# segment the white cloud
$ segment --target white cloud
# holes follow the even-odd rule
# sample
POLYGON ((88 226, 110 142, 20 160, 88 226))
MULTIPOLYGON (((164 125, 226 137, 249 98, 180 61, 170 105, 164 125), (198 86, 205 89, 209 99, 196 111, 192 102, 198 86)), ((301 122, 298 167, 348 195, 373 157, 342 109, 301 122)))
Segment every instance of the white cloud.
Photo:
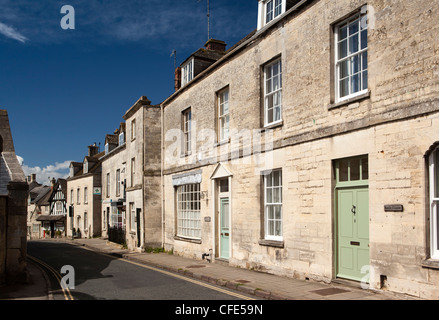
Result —
POLYGON ((47 165, 46 167, 42 168, 38 166, 34 167, 30 167, 26 165, 23 165, 23 158, 17 156, 17 157, 22 165, 22 168, 26 177, 32 174, 36 174, 37 182, 44 185, 49 185, 49 179, 55 178, 56 179, 61 178, 66 179, 69 175, 69 168, 71 161, 65 161, 61 163, 57 163, 57 162, 53 165, 47 165))
POLYGON ((17 159, 18 161, 21 166, 23 165, 24 159, 21 157, 17 155, 17 159))
POLYGON ((2 34, 7 37, 18 41, 24 43, 28 40, 26 37, 21 34, 11 26, 8 26, 0 22, 0 34, 2 34))

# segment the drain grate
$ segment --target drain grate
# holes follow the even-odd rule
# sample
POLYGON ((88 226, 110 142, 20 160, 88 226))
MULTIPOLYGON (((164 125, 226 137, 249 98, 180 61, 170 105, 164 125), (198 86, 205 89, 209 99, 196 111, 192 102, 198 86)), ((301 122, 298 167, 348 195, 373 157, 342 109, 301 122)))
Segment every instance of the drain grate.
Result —
POLYGON ((329 288, 327 289, 323 289, 312 291, 311 292, 315 293, 322 296, 326 296, 338 294, 342 293, 349 292, 349 291, 343 289, 335 288, 329 288))

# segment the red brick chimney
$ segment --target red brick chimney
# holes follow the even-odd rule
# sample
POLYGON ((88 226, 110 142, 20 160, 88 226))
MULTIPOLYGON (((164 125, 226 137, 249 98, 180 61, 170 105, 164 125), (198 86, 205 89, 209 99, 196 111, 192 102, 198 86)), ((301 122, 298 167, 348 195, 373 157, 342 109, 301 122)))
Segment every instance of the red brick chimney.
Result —
POLYGON ((227 44, 223 41, 219 40, 211 39, 207 41, 205 45, 204 45, 206 49, 210 50, 215 51, 225 52, 227 44))
POLYGON ((178 66, 175 70, 175 83, 174 88, 175 86, 175 91, 178 91, 181 87, 181 68, 179 67, 178 66))

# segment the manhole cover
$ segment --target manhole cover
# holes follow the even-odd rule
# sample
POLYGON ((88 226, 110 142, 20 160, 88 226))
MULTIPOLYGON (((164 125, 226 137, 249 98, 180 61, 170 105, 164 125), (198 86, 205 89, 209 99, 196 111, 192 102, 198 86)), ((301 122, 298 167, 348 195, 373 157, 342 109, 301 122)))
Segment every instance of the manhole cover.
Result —
POLYGON ((342 293, 349 292, 349 291, 337 288, 330 288, 326 289, 323 289, 312 291, 311 292, 315 293, 322 296, 326 296, 338 294, 342 293))
POLYGON ((206 266, 204 265, 193 265, 185 267, 189 269, 192 268, 203 268, 206 266))

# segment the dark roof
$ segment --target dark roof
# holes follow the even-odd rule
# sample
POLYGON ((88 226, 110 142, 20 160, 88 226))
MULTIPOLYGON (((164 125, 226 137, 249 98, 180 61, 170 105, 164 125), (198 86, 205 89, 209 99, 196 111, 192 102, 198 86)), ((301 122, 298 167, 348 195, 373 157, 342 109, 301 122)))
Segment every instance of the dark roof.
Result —
POLYGON ((64 219, 67 217, 64 215, 42 215, 37 218, 36 221, 59 221, 64 219))
POLYGON ((40 190, 37 196, 32 202, 38 205, 46 205, 48 204, 47 200, 50 194, 51 187, 46 186, 42 186, 42 187, 38 189, 40 190))
POLYGON ((116 144, 117 146, 118 142, 118 135, 111 134, 107 134, 105 140, 105 144, 116 144))

